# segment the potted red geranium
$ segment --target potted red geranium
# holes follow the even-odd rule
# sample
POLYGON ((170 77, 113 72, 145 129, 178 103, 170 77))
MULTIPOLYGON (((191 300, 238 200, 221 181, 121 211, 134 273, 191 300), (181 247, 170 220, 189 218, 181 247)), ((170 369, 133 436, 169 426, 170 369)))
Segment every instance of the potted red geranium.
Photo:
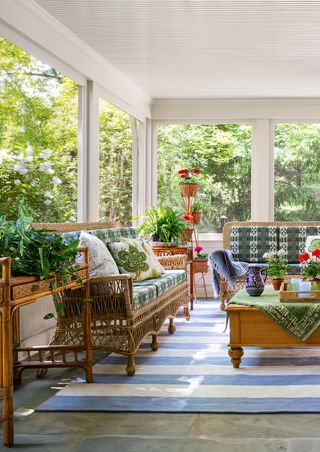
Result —
POLYGON ((310 255, 308 252, 300 254, 299 259, 301 266, 301 273, 304 279, 312 281, 320 281, 320 249, 314 249, 310 255))
POLYGON ((187 197, 195 197, 198 191, 199 184, 198 181, 198 176, 200 172, 200 170, 196 168, 192 169, 193 170, 183 169, 179 170, 178 172, 180 179, 180 191, 182 196, 187 197))

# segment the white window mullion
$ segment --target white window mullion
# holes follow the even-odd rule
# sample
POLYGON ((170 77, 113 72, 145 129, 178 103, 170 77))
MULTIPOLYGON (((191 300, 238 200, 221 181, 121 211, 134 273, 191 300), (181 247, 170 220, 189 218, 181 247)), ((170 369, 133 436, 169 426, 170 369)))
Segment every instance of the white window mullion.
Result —
POLYGON ((251 219, 254 221, 273 221, 274 215, 274 182, 273 141, 273 131, 270 119, 257 119, 253 127, 252 142, 252 158, 251 181, 251 219))

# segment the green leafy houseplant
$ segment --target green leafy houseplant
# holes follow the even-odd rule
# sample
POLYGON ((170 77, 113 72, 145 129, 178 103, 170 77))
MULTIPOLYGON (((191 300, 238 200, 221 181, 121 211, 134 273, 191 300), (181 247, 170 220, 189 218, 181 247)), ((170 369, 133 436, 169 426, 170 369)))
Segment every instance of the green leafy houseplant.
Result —
POLYGON ((136 218, 143 218, 143 223, 136 228, 138 232, 142 237, 147 238, 152 237, 154 241, 160 241, 167 244, 179 239, 180 236, 183 235, 183 229, 189 226, 188 224, 175 209, 160 207, 158 208, 153 208, 136 218))
POLYGON ((78 240, 75 240, 68 244, 64 243, 62 236, 45 228, 37 230, 32 227, 32 217, 28 215, 24 205, 20 203, 18 214, 18 219, 15 221, 7 221, 4 217, 0 217, 0 256, 12 258, 11 271, 13 275, 33 275, 37 276, 41 279, 46 279, 52 275, 56 276, 60 284, 65 285, 70 278, 80 282, 77 272, 80 266, 75 263, 75 259, 78 253, 78 240))
POLYGON ((201 212, 202 210, 202 205, 200 201, 196 200, 195 200, 192 206, 192 212, 201 212))

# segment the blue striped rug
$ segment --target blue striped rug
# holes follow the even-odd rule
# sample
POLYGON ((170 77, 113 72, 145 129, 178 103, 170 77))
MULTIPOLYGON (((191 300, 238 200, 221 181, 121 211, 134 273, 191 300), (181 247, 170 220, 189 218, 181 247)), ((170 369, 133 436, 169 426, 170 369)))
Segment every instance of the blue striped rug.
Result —
POLYGON ((84 379, 80 377, 66 386, 37 408, 38 411, 91 411, 114 412, 163 412, 230 413, 253 413, 320 412, 320 348, 245 348, 244 354, 240 369, 233 369, 227 353, 228 332, 224 333, 225 316, 216 302, 199 301, 192 312, 190 322, 185 321, 182 315, 178 315, 176 322, 177 330, 174 335, 168 335, 166 323, 159 334, 160 349, 155 353, 150 350, 150 337, 142 344, 136 356, 137 372, 135 376, 129 377, 125 374, 126 358, 113 354, 98 362, 94 367, 94 384, 86 384, 84 379))

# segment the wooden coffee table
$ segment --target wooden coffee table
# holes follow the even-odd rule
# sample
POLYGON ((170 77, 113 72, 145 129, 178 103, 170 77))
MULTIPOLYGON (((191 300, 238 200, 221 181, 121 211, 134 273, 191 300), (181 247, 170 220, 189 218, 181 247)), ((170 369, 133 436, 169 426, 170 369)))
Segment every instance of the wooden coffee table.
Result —
MULTIPOLYGON (((320 346, 320 326, 305 340, 301 341, 293 336, 256 308, 242 305, 232 304, 225 308, 229 316, 230 336, 229 349, 228 353, 234 368, 239 368, 243 351, 243 347, 293 347, 320 346)), ((278 297, 278 293, 275 291, 275 297, 278 297)))

